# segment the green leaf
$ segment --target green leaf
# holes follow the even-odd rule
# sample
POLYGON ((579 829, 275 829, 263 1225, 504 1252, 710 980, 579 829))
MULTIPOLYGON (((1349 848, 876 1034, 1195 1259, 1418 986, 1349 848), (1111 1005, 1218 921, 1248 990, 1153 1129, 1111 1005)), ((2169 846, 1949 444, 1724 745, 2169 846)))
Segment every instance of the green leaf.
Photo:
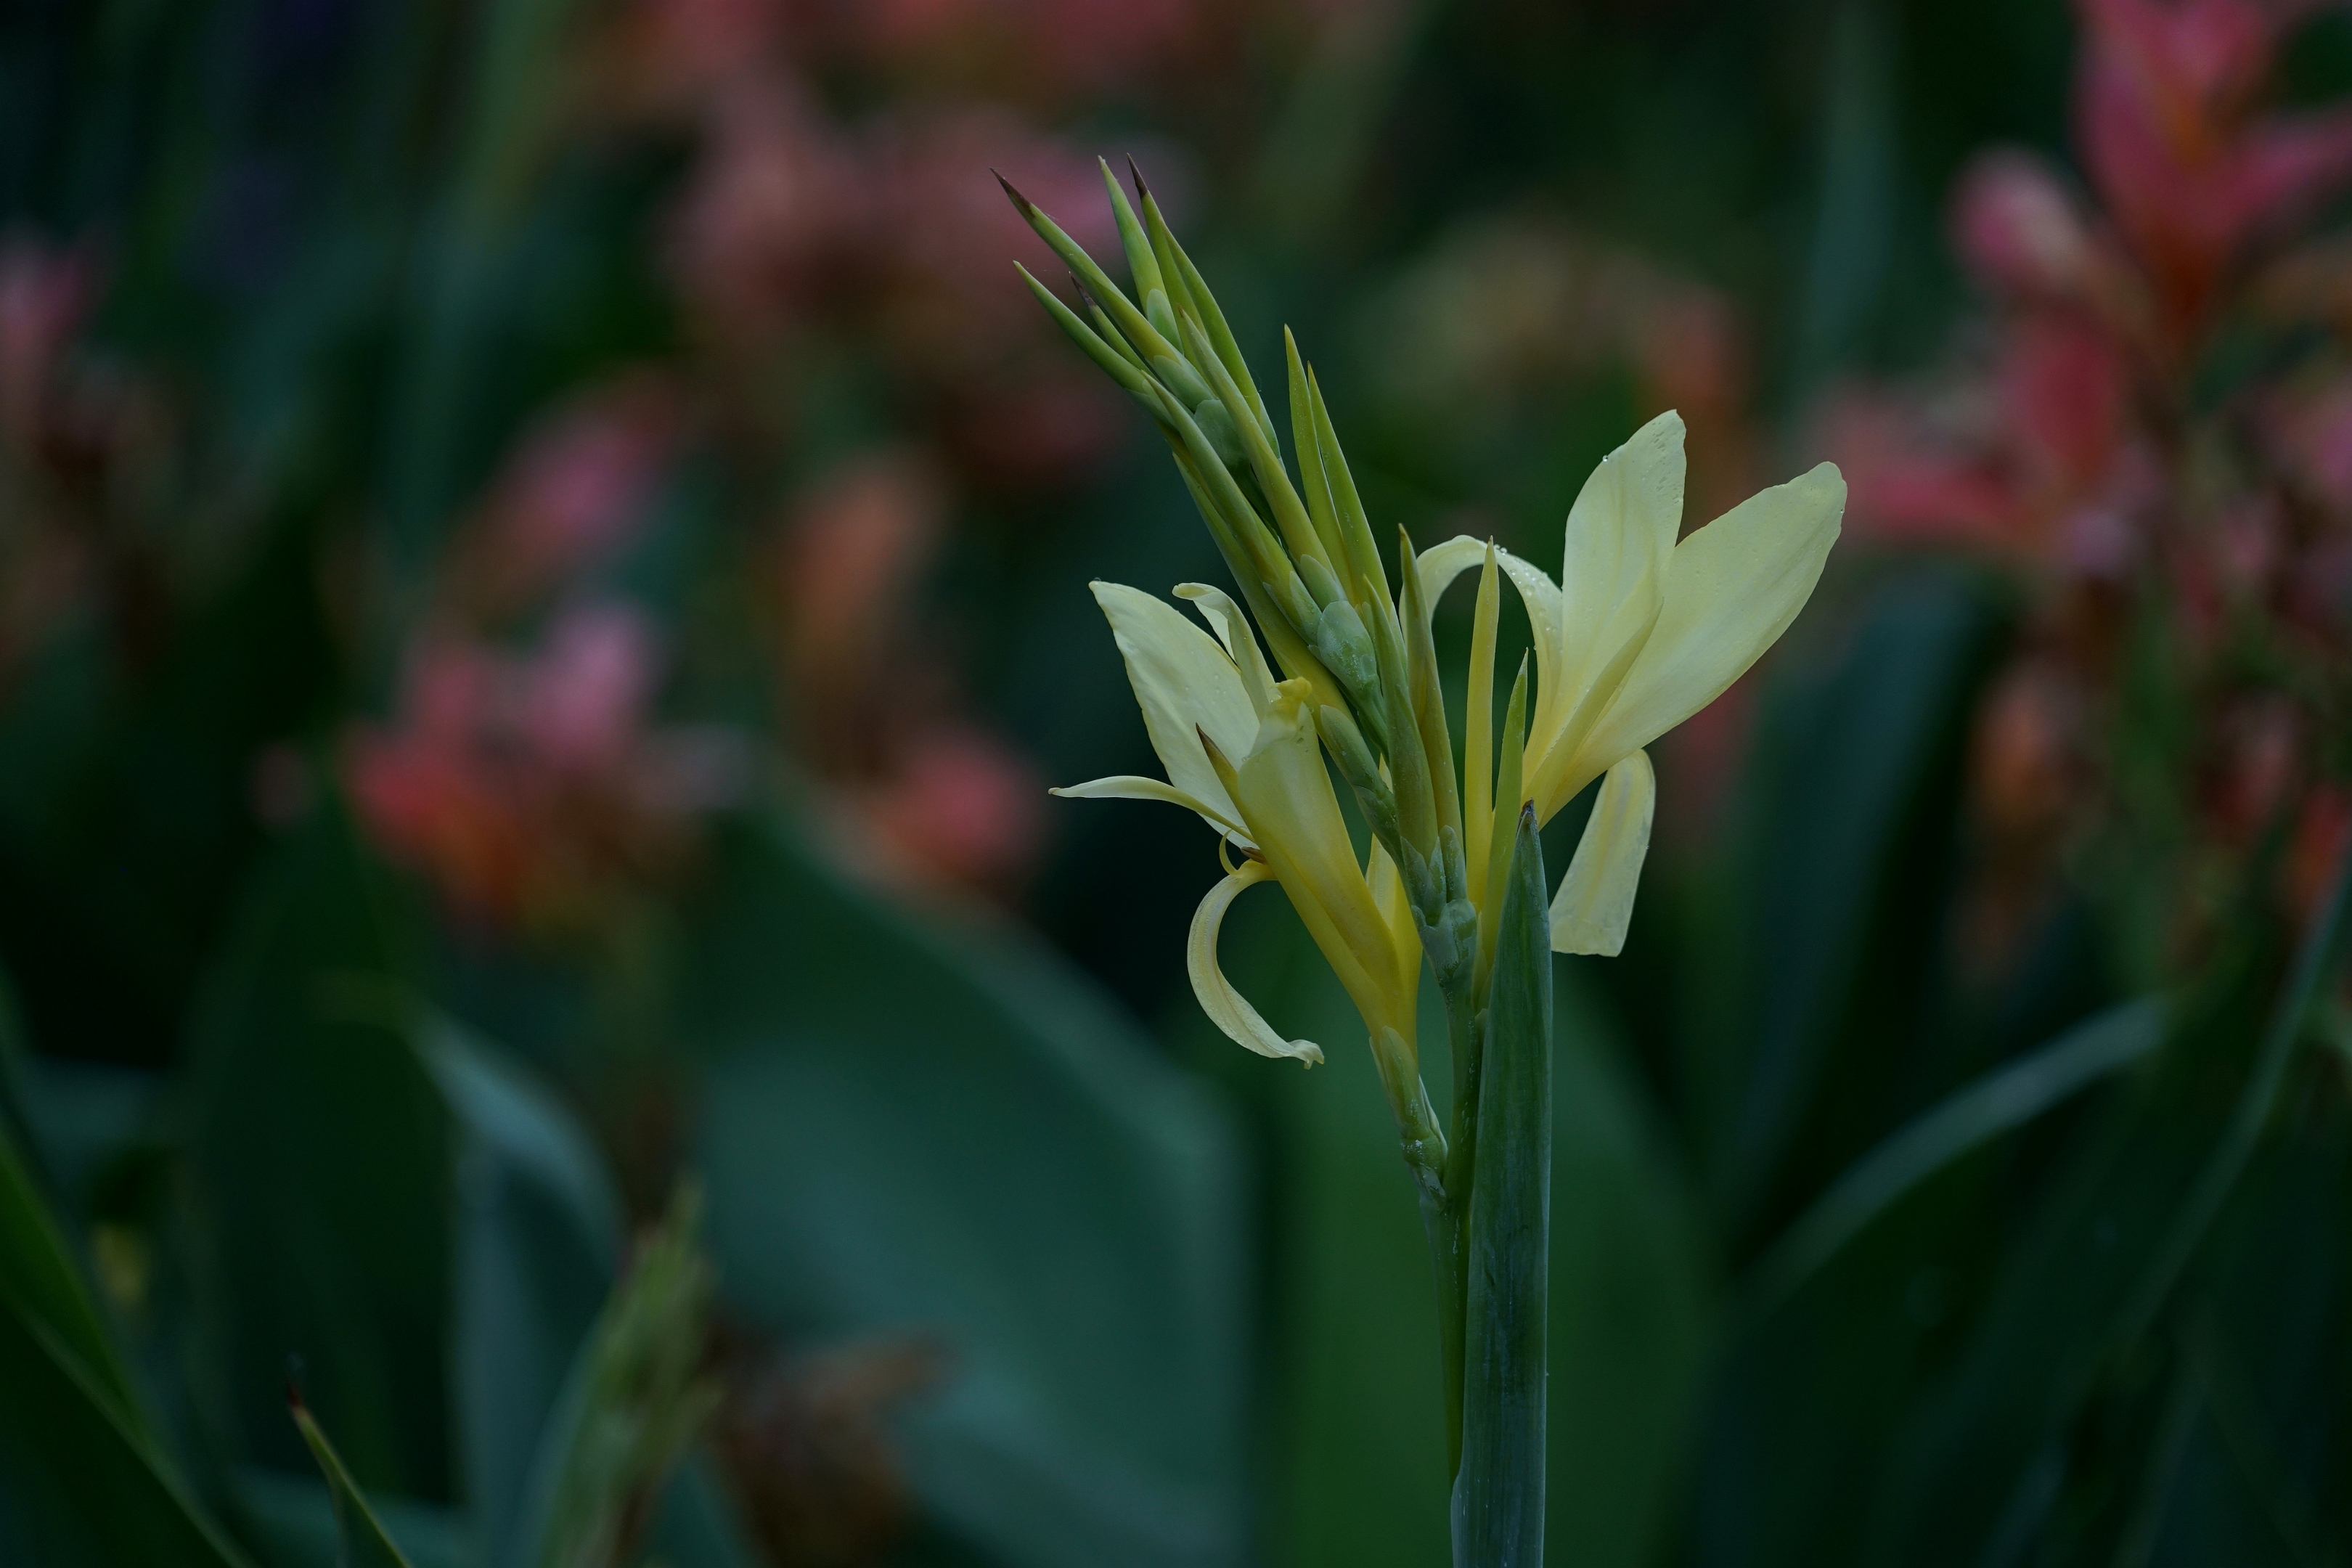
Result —
POLYGON ((79 1365, 99 1394, 132 1430, 146 1435, 139 1397, 113 1338, 8 1129, 0 1125, 0 1300, 26 1322, 39 1325, 62 1352, 79 1365))
MULTIPOLYGON (((1867 1561, 1926 1568, 2021 1550, 2039 1537, 2067 1483, 2066 1432, 2132 1358, 2147 1355, 2151 1301, 2160 1301, 2179 1276, 2180 1234, 2218 1163, 2230 1155, 2231 1112, 2264 1089, 2264 1053, 2255 1048, 2277 968, 2259 921, 2242 921, 2239 947, 2200 990, 2178 1003, 2165 1044, 2103 1127, 2083 1141, 2004 1250, 1983 1311, 1938 1388, 1909 1415, 1870 1523, 1867 1561)), ((2147 1421, 2127 1421, 2126 1442, 2145 1443, 2147 1421)))
POLYGON ((1242 1554, 1244 1424, 1236 1155, 1224 1118, 1087 988, 1007 928, 915 921, 877 903, 810 859, 776 823, 733 826, 713 855, 714 883, 696 919, 682 1035, 709 1047, 693 1163, 708 1183, 709 1245, 732 1310, 799 1342, 877 1334, 929 1342, 948 1358, 943 1383, 908 1403, 902 1450, 917 1493, 936 1516, 995 1555, 1025 1563, 1215 1563, 1242 1554))
POLYGON ((2160 998, 2145 998, 2117 1005, 1958 1091, 1890 1137, 1818 1198, 1757 1266, 1748 1289, 1749 1310, 1764 1310, 1790 1293, 1848 1241, 1923 1181, 1961 1156, 2017 1128, 2157 1047, 2163 1037, 2165 1013, 2160 998))
POLYGON ((1564 958, 1555 967, 1554 1130, 1549 1346, 1548 1556, 1576 1568, 1650 1568, 1688 1509, 1681 1487, 1716 1349, 1717 1265, 1700 1205, 1638 1079, 1628 1070, 1622 1029, 1601 1004, 1593 980, 1612 960, 1564 958))
POLYGON ((718 1402, 718 1391, 698 1374, 706 1349, 712 1272, 696 1240, 701 1199, 691 1186, 680 1189, 663 1222, 645 1240, 584 1343, 536 1464, 524 1537, 531 1550, 509 1560, 542 1568, 615 1568, 625 1560, 635 1532, 688 1445, 697 1436, 718 1402))
MULTIPOLYGON (((337 1563, 344 1546, 333 1489, 317 1474, 297 1475, 261 1466, 240 1466, 231 1475, 239 1527, 262 1562, 276 1568, 323 1568, 337 1563)), ((475 1537, 466 1512, 451 1507, 422 1503, 378 1493, 368 1500, 385 1532, 415 1568, 481 1568, 475 1537)))
POLYGON ((1940 875, 1956 817, 1960 753, 1995 620, 1980 595, 1954 575, 1918 575, 1895 581, 1872 597, 1846 650, 1825 673, 1793 672, 1774 686, 1744 788, 1751 821, 1733 942, 1693 952, 1689 963, 1705 985, 1698 1006, 1717 1015, 1687 1061, 1710 1194, 1736 1230, 1746 1231, 1800 1201, 1860 1153, 1905 1106, 1886 1104, 1898 1088, 1885 1038, 1912 1030, 1939 959, 1940 875))
POLYGON ((1552 961, 1543 858, 1532 805, 1523 807, 1507 870, 1486 1024, 1477 1115, 1479 1156, 1469 1207, 1462 1459, 1452 1499, 1456 1568, 1535 1568, 1544 1551, 1552 1125, 1552 961))
POLYGON ((452 1128, 442 1093, 415 1051, 405 948, 389 894, 340 810, 326 807, 262 865, 209 979, 192 1032, 188 1117, 206 1334, 245 1456, 299 1474, 311 1467, 277 1398, 291 1355, 301 1358, 306 1397, 332 1430, 353 1473, 372 1489, 433 1502, 453 1498, 448 1339, 452 1286, 452 1128))
POLYGON ((289 1403, 292 1419, 324 1475, 333 1500, 339 1537, 338 1568, 411 1568, 407 1559, 394 1543, 327 1437, 296 1392, 289 1388, 289 1403))
POLYGON ((594 1145, 566 1108, 519 1062, 445 1019, 422 1024, 421 1053, 458 1127, 456 1289, 450 1394, 462 1425, 466 1489, 487 1564, 536 1563, 538 1536, 527 1517, 535 1455, 563 1441, 555 1430, 560 1403, 613 1284, 623 1226, 620 1206, 594 1145))
POLYGON ((225 1568, 244 1561, 200 1510, 163 1454, 115 1342, 5 1127, 0 1127, 0 1560, 59 1564, 131 1563, 225 1568))

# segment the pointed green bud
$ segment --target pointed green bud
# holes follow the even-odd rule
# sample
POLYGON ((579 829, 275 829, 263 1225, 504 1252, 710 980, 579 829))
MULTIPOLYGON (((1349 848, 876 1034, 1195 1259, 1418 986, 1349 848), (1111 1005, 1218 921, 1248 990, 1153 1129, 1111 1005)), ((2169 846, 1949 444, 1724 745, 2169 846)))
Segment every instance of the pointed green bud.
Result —
POLYGON ((1321 461, 1305 364, 1290 330, 1286 326, 1284 333, 1295 458, 1300 471, 1300 488, 1314 531, 1322 543, 1326 557, 1338 568, 1349 561, 1340 537, 1328 479, 1321 461))
POLYGON ((1142 202, 1144 222, 1172 303, 1178 307, 1180 318, 1188 311, 1202 321, 1213 354, 1245 395, 1235 405, 1247 405, 1269 447, 1276 442, 1275 427, 1223 314, 1200 274, 1173 237, 1140 174, 1130 159, 1130 169, 1142 202))
POLYGON ((1129 264, 1136 297, 1148 302, 1154 291, 1164 293, 1160 269, 1147 235, 1106 159, 1097 160, 1112 204, 1117 227, 1129 264))
POLYGON ((1090 256, 1049 216, 1029 201, 1000 174, 991 170, 1021 216, 1103 305, 1121 333, 1135 346, 1147 363, 1155 363, 1161 356, 1181 360, 1176 346, 1161 334, 1090 256))
MULTIPOLYGON (((1255 420, 1240 420, 1236 427, 1252 472, 1268 501, 1285 545, 1295 558, 1322 554, 1322 547, 1279 456, 1255 420)), ((1243 391, 1211 351, 1198 319, 1188 315, 1182 321, 1188 348, 1229 411, 1239 406, 1243 391)))
POLYGON ((1167 388, 1158 388, 1160 405, 1192 460, 1196 474, 1254 570, 1241 581, 1258 581, 1302 641, 1310 642, 1320 614, 1280 545, 1249 501, 1200 425, 1167 388))
POLYGON ((1335 510, 1335 521, 1345 552, 1349 573, 1377 594, 1358 602, 1368 616, 1373 603, 1390 612, 1394 607, 1380 552, 1370 527, 1368 518, 1336 436, 1317 379, 1310 366, 1307 372, 1307 384, 1315 428, 1318 461, 1325 474, 1335 510))
MULTIPOLYGON (((1067 307, 1017 261, 1016 268, 1062 331, 1123 388, 1157 415, 1157 401, 1145 373, 1067 307)), ((1108 330, 1107 319, 1099 324, 1108 330)))
POLYGON ((1296 564, 1309 590, 1320 605, 1328 606, 1336 602, 1344 602, 1346 597, 1336 578, 1318 557, 1308 555, 1296 558, 1296 564))

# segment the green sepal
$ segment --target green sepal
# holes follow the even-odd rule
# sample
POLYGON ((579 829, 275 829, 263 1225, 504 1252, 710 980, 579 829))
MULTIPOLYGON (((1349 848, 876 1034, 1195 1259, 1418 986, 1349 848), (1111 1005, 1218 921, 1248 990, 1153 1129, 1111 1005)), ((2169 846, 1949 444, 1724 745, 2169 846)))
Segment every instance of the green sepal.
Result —
POLYGON ((1461 1453, 1452 1497, 1454 1562, 1484 1568, 1540 1568, 1544 1531, 1552 1089, 1551 1079, 1552 963, 1541 847, 1532 805, 1520 808, 1504 893, 1478 1085, 1475 1164, 1468 1199, 1461 1453))
POLYGON ((1354 793, 1375 837, 1394 859, 1402 864, 1395 797, 1359 726, 1342 708, 1321 704, 1317 712, 1318 731, 1339 771, 1354 793))
POLYGON ((1248 500, 1204 431, 1170 389, 1160 390, 1160 405, 1193 464, 1200 479, 1275 603, 1303 642, 1311 638, 1320 614, 1274 534, 1248 500))
POLYGON ((1335 678, 1321 665, 1306 640, 1276 608, 1233 524, 1223 516, 1190 452, 1173 432, 1162 428, 1174 463, 1254 621, 1286 679, 1308 679, 1318 703, 1345 707, 1348 699, 1335 678))

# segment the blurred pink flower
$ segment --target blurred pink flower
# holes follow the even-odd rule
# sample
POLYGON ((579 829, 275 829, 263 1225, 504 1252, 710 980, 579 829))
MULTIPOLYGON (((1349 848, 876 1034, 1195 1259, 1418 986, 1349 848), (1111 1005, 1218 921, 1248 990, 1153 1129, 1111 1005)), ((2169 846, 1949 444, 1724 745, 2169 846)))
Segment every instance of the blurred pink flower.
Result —
POLYGON ((614 878, 656 873, 680 852, 695 815, 730 804, 745 782, 741 741, 720 730, 653 727, 647 715, 659 666, 656 638, 637 611, 616 604, 590 604, 559 616, 537 652, 513 656, 455 633, 427 634, 411 649, 393 722, 356 729, 346 741, 342 774, 362 821, 386 853, 424 871, 459 910, 501 921, 564 917, 586 908, 614 878))
POLYGON ((607 559, 626 544, 639 525, 677 444, 680 421, 676 393, 665 381, 649 373, 616 378, 538 425, 507 461, 484 506, 478 545, 499 594, 527 596, 545 590, 607 559))
POLYGON ((2120 264, 2096 232, 2074 194, 2040 157, 2020 150, 2001 148, 1977 156, 1965 172, 1953 199, 1952 240, 1960 258, 1984 285, 1998 292, 2028 301, 2095 302, 2113 294, 2120 264))
POLYGON ((2313 7, 2232 0, 2077 0, 2086 32, 2077 102, 2077 134, 2087 168, 2112 217, 2130 243, 2163 308, 2165 327, 2176 344, 2202 326, 2221 281, 2256 240, 2299 218, 2352 178, 2352 110, 2254 117, 2250 112, 2254 93, 2269 75, 2283 32, 2313 7))
POLYGON ((860 811, 881 840, 892 871, 918 881, 1002 889, 1030 866, 1044 838, 1045 784, 1027 762, 997 737, 971 725, 949 721, 925 726, 903 741, 889 775, 858 797, 860 811))
POLYGON ((2000 679, 1978 712, 1971 755, 1972 794, 1988 826, 2001 839, 2032 839, 2051 831, 2065 819, 2086 772, 2084 697, 2076 681, 2062 665, 2049 659, 2030 658, 2011 667, 2000 679))
POLYGON ((832 0, 829 9, 835 29, 851 51, 873 62, 929 77, 947 75, 969 86, 983 82, 1010 97, 1034 99, 1100 92, 1180 62, 1205 6, 1198 0, 832 0))
POLYGON ((822 702, 821 690, 872 671, 896 638, 913 580, 929 562, 944 529, 946 499, 939 475, 918 456, 902 448, 866 455, 837 469, 795 505, 787 521, 777 558, 782 634, 788 669, 804 697, 822 702))
POLYGON ((2076 575, 2113 576, 2126 565, 2136 546, 2138 521, 2161 496, 2161 481, 2129 418, 2130 369, 2111 338, 2089 320, 2070 312, 2035 311, 2010 322, 1985 382, 1933 404, 1874 391, 1850 391, 1831 401, 1823 418, 1823 444, 1841 463, 1851 485, 1849 515, 1858 530, 1891 541, 1971 547, 2076 575))
POLYGON ((813 111, 789 78, 742 79, 709 95, 705 113, 703 147, 673 222, 671 258, 685 291, 723 342, 759 342, 791 321, 845 241, 864 200, 864 174, 836 129, 813 111))
POLYGON ((36 441, 41 409, 61 361, 96 300, 98 279, 94 257, 84 247, 60 247, 26 233, 0 239, 0 437, 21 453, 36 441))

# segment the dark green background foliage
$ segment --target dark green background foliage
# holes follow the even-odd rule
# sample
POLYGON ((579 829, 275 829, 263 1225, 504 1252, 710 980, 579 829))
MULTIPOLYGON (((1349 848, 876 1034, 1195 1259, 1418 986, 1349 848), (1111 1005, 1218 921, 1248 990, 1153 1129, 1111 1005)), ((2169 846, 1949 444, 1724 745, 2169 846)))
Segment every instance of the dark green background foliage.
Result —
MULTIPOLYGON (((914 890, 856 868, 813 733, 775 694, 761 529, 846 454, 907 442, 950 453, 949 526, 906 617, 959 671, 958 701, 1057 782, 1153 766, 1086 582, 1210 578, 1212 550, 1140 426, 1050 481, 989 479, 944 426, 952 317, 911 329, 862 305, 725 372, 669 267, 666 227, 699 152, 676 119, 604 116, 594 100, 629 7, 588 0, 9 0, 0 7, 0 237, 85 247, 100 282, 75 353, 163 409, 154 437, 82 490, 0 492, 1 580, 45 528, 77 527, 99 590, 6 657, 0 742, 0 1561, 318 1565, 382 1548, 329 1489, 285 1405, 290 1375, 394 1544, 418 1565, 537 1563, 557 1479, 595 1436, 592 1374, 636 1243, 682 1176, 699 1184, 719 1417, 629 1499, 638 1550, 670 1564, 1433 1565, 1447 1552, 1434 1309, 1412 1189, 1353 1013, 1279 898, 1258 892, 1228 922, 1227 971, 1280 1030, 1325 1044, 1318 1071, 1244 1057, 1202 1021, 1182 983, 1182 932, 1216 863, 1196 823, 1156 807, 1055 802, 1045 847, 984 900, 914 890), (577 389, 649 363, 689 385, 700 423, 608 577, 677 650, 660 715, 751 736, 753 783, 694 822, 692 853, 592 886, 588 940, 457 908, 337 784, 352 727, 383 719, 505 455, 577 389), (762 1448, 752 1396, 780 1377, 799 1426, 762 1448), (256 793, 262 761, 308 782, 287 805, 256 793)), ((1581 1568, 2342 1563, 2352 1542, 2352 1152, 2334 918, 2292 926, 2265 891, 2276 836, 2227 877, 2225 929, 2147 989, 2111 896, 2073 867, 1994 965, 1964 956, 1980 847, 1966 780, 1984 700, 2032 608, 2006 575, 1847 545, 1786 645, 1749 684, 1737 747, 1661 749, 1668 816, 1622 958, 1555 963, 1549 1559, 1581 1568)), ((1732 416, 1693 435, 1752 441, 1763 480, 1797 471, 1813 398, 1844 376, 1927 362, 1969 308, 1944 236, 1949 183, 1988 142, 2064 151, 2074 22, 2044 0, 1411 0, 1318 38, 1318 9, 1200 4, 1167 58, 1047 80, 987 41, 1051 6, 977 6, 941 59, 901 70, 840 45, 845 5, 772 8, 813 115, 848 128, 966 100, 1007 105, 1078 151, 1150 153, 1263 379, 1286 321, 1316 355, 1373 513, 1420 541, 1487 531, 1548 566, 1575 489, 1659 393, 1621 343, 1450 391, 1414 304, 1494 233, 1555 237, 1552 258, 1639 258, 1644 288, 1701 290, 1744 325, 1732 416)), ((2330 20, 2289 61, 2293 94, 2317 102, 2352 87, 2352 53, 2330 20)), ((952 200, 992 201, 983 137, 952 200)), ((1546 862, 1568 864, 1582 805, 1546 831, 1546 862)), ((1013 247, 957 261, 1009 276, 1013 247)))

